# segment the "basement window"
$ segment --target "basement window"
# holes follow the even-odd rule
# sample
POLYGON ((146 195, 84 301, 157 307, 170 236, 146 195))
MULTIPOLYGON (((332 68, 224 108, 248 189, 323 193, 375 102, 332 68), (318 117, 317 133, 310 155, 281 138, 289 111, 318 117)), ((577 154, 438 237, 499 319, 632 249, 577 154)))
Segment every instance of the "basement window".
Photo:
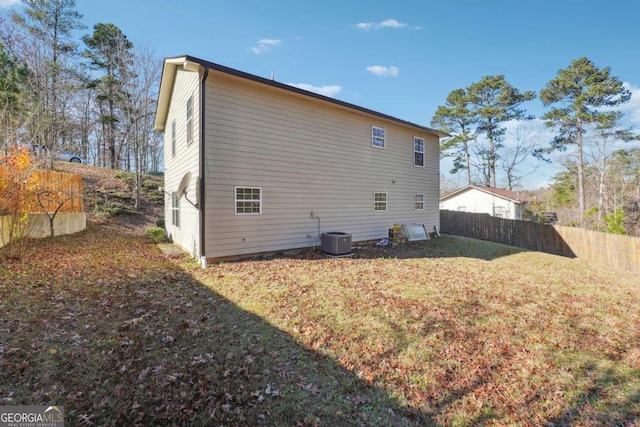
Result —
POLYGON ((387 211, 387 193, 383 192, 378 192, 374 193, 374 211, 387 211))
POLYGON ((172 225, 179 228, 180 226, 180 214, 179 199, 176 191, 175 191, 171 193, 172 200, 171 203, 172 221, 172 225))
POLYGON ((382 148, 386 148, 386 130, 383 128, 372 126, 371 129, 371 138, 373 147, 382 148))
POLYGON ((235 187, 235 214, 238 215, 257 214, 261 214, 261 206, 262 202, 261 193, 261 188, 253 187, 235 187))
POLYGON ((424 167, 424 138, 414 137, 413 142, 414 140, 414 166, 424 167))
POLYGON ((422 193, 418 193, 414 194, 414 210, 424 210, 424 194, 422 193))

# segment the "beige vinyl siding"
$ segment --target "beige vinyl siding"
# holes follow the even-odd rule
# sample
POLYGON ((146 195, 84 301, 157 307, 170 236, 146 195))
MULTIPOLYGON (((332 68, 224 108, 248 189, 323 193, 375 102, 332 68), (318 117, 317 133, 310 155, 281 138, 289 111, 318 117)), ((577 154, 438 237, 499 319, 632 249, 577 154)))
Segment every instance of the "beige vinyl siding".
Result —
POLYGON ((212 73, 207 81, 206 130, 206 256, 210 258, 318 245, 317 232, 317 223, 310 211, 321 218, 321 232, 340 231, 351 233, 355 242, 386 237, 390 227, 397 222, 420 222, 429 228, 439 224, 438 193, 439 177, 438 138, 413 127, 408 127, 348 109, 218 73, 212 73), (262 188, 262 214, 239 216, 234 214, 234 190, 236 186, 262 188), (425 168, 414 168, 413 136, 425 138, 425 168), (371 146, 371 125, 386 129, 386 150, 371 146), (387 192, 387 212, 374 212, 374 192, 387 192), (414 211, 414 193, 425 193, 425 211, 414 211))
MULTIPOLYGON (((171 198, 171 193, 177 190, 182 178, 187 171, 191 172, 191 181, 188 191, 188 197, 195 202, 195 184, 198 174, 198 143, 187 145, 187 136, 186 107, 188 98, 193 95, 194 142, 199 141, 199 77, 198 73, 178 69, 167 118, 169 126, 175 119, 176 123, 176 153, 173 157, 170 149, 164 148, 165 156, 164 160, 165 168, 165 225, 174 242, 195 256, 199 255, 199 217, 198 212, 184 197, 179 201, 180 209, 180 227, 172 227, 171 198)), ((171 147, 171 131, 164 131, 165 147, 171 147)))

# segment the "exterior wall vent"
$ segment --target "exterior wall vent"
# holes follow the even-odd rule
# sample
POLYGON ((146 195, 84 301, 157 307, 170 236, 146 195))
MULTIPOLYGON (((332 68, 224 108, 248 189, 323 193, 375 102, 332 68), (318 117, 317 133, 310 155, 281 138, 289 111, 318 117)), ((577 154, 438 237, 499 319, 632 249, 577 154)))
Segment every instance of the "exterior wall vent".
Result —
POLYGON ((320 249, 330 255, 346 255, 351 253, 351 243, 352 235, 344 232, 328 232, 321 234, 321 245, 320 249))

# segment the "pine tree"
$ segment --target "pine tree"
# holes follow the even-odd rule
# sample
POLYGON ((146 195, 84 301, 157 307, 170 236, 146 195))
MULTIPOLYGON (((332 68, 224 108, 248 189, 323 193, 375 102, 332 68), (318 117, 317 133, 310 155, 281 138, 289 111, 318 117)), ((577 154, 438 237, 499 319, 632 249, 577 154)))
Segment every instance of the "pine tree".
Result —
POLYGON ((471 185, 470 144, 473 140, 472 131, 473 120, 468 108, 468 99, 465 89, 455 89, 448 96, 446 100, 446 104, 438 107, 436 112, 431 121, 431 126, 439 129, 452 135, 441 142, 440 150, 443 156, 448 156, 447 152, 452 151, 453 161, 453 168, 450 173, 454 174, 462 170, 466 170, 467 184, 471 185))
POLYGON ((467 90, 467 94, 470 105, 470 111, 477 125, 476 134, 485 136, 489 146, 480 153, 489 176, 486 185, 496 187, 496 164, 499 157, 498 151, 502 147, 505 130, 504 123, 514 120, 528 120, 534 118, 518 107, 523 103, 535 99, 537 95, 532 91, 521 92, 506 81, 504 75, 484 76, 479 82, 472 84, 467 90))
POLYGON ((77 56, 77 44, 73 37, 73 31, 85 28, 81 21, 82 15, 75 10, 76 4, 75 0, 23 0, 24 14, 14 14, 14 20, 30 34, 31 46, 22 46, 19 57, 29 68, 29 85, 33 103, 32 112, 35 118, 30 125, 30 134, 35 143, 52 151, 57 150, 62 143, 68 124, 65 116, 67 101, 78 89, 74 81, 76 74, 72 62, 77 56))
POLYGON ((5 50, 1 41, 0 44, 0 150, 3 150, 7 155, 9 147, 17 142, 17 134, 21 124, 24 114, 24 98, 25 86, 27 78, 27 70, 25 66, 21 64, 5 50))
POLYGON ((121 118, 117 110, 127 96, 124 83, 125 78, 132 61, 132 51, 133 45, 121 31, 118 27, 113 24, 98 23, 94 27, 94 34, 84 36, 83 40, 87 48, 84 53, 85 57, 89 59, 93 69, 103 71, 104 75, 94 80, 93 85, 96 89, 99 103, 102 110, 100 121, 102 123, 106 145, 105 150, 100 150, 109 162, 101 161, 112 169, 118 166, 119 157, 116 150, 116 141, 117 125, 121 118))
POLYGON ((612 114, 611 110, 603 110, 603 107, 615 107, 628 101, 631 95, 618 78, 611 76, 609 66, 599 70, 586 56, 573 61, 569 67, 559 70, 557 76, 547 83, 546 87, 540 92, 540 98, 545 106, 553 106, 543 117, 547 126, 557 129, 558 134, 551 142, 550 147, 544 151, 564 150, 570 145, 575 145, 577 154, 578 195, 580 222, 584 219, 585 207, 584 136, 589 125, 596 125, 603 122, 612 114))

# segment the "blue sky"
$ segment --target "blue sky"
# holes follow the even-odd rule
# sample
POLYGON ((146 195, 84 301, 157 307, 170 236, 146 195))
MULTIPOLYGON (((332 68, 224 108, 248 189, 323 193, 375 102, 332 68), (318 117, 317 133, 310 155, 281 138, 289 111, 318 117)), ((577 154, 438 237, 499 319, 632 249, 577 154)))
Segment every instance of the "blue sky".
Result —
MULTIPOLYGON (((428 126, 434 112, 452 89, 465 87, 489 74, 504 74, 509 82, 519 89, 538 91, 563 68, 579 57, 586 56, 600 67, 608 66, 635 94, 627 108, 633 124, 640 129, 640 32, 636 26, 640 13, 640 1, 550 0, 350 1, 346 0, 286 1, 148 0, 76 0, 77 10, 83 15, 88 34, 95 23, 110 22, 119 27, 134 44, 151 48, 159 58, 187 54, 264 77, 270 77, 273 72, 277 81, 296 85, 406 120, 428 126)), ((557 168, 543 164, 527 181, 527 187, 534 188, 545 183, 557 168)), ((545 111, 538 100, 524 105, 530 113, 539 116, 545 111)), ((538 137, 544 144, 550 137, 539 120, 529 126, 542 132, 538 137)), ((0 0, 2 7, 20 7, 14 0, 0 0)), ((443 161, 442 172, 449 168, 443 161)))

